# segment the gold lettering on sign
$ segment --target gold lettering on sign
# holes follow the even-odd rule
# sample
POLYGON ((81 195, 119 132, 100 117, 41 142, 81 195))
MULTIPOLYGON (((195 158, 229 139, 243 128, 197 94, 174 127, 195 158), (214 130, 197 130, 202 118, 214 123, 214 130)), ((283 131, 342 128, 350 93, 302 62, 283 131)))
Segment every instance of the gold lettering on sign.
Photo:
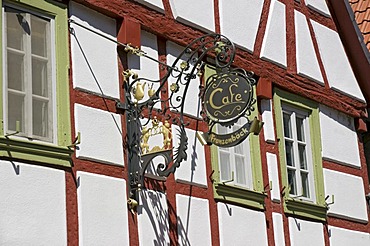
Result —
POLYGON ((221 103, 222 104, 216 105, 214 101, 214 97, 216 94, 217 93, 221 93, 221 96, 224 90, 223 88, 218 88, 212 91, 209 98, 209 103, 212 108, 217 110, 229 105, 234 104, 245 103, 245 101, 242 101, 242 95, 239 93, 234 92, 237 90, 238 86, 237 84, 231 84, 228 89, 228 94, 223 97, 222 96, 221 103))

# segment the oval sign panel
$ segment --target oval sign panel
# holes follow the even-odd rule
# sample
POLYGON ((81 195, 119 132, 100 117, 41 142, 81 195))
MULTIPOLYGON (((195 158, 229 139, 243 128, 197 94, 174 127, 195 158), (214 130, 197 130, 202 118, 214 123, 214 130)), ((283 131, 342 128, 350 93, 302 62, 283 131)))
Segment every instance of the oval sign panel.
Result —
POLYGON ((209 80, 204 95, 204 107, 207 115, 212 121, 219 122, 220 124, 234 121, 243 115, 250 105, 253 97, 253 90, 249 80, 244 74, 238 73, 228 73, 214 76, 209 80))

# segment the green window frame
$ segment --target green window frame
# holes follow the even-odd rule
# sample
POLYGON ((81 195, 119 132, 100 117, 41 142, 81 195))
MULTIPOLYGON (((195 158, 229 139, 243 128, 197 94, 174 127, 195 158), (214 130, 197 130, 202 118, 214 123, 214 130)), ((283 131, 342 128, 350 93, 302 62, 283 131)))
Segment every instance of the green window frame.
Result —
MULTIPOLYGON (((273 99, 279 152, 282 191, 285 213, 295 216, 308 218, 321 221, 326 221, 327 207, 325 200, 324 186, 323 171, 321 151, 321 140, 319 114, 319 104, 310 100, 275 88, 273 99), (288 180, 288 170, 292 169, 291 165, 287 165, 286 148, 286 133, 284 137, 283 115, 284 107, 290 110, 297 109, 298 115, 300 111, 306 112, 308 126, 305 130, 309 130, 309 143, 310 147, 307 155, 311 161, 306 165, 311 165, 311 176, 314 191, 310 194, 314 194, 314 196, 307 200, 308 194, 307 196, 306 191, 302 191, 303 194, 299 194, 296 190, 291 192, 288 180)), ((300 171, 299 166, 296 171, 300 171)))
MULTIPOLYGON (((220 165, 222 165, 219 155, 219 147, 213 145, 210 147, 211 151, 212 175, 214 195, 215 200, 223 202, 231 203, 259 210, 264 210, 265 208, 264 202, 267 195, 264 191, 263 183, 262 166, 261 158, 259 136, 251 133, 245 141, 249 141, 249 145, 250 163, 244 163, 244 165, 250 165, 246 169, 251 171, 251 175, 246 174, 246 176, 250 176, 252 180, 250 180, 251 187, 245 187, 231 181, 221 180, 221 170, 220 165)), ((204 77, 206 78, 215 73, 214 69, 208 66, 206 66, 204 77)), ((251 113, 250 119, 258 117, 257 106, 255 103, 255 110, 251 113)), ((238 176, 238 174, 234 174, 233 180, 238 176)), ((256 92, 254 87, 254 95, 256 98, 256 92)))
POLYGON ((39 1, 29 0, 12 0, 0 1, 2 8, 2 13, 0 17, 1 37, 1 41, 5 38, 4 34, 5 30, 4 23, 4 6, 15 9, 21 10, 31 15, 36 14, 42 16, 46 16, 52 20, 54 32, 49 35, 54 35, 51 40, 53 40, 54 54, 55 60, 53 69, 55 76, 55 84, 53 93, 55 97, 52 110, 55 115, 56 122, 52 125, 58 129, 53 129, 56 133, 56 137, 51 141, 34 140, 26 137, 17 136, 17 132, 11 134, 5 130, 4 123, 6 120, 4 113, 4 107, 7 106, 4 95, 4 62, 5 64, 4 55, 5 49, 3 41, 2 44, 0 58, 1 71, 0 78, 1 83, 0 90, 0 118, 1 122, 0 131, 0 159, 18 160, 25 162, 37 162, 50 165, 71 166, 72 164, 71 158, 74 148, 68 147, 71 143, 70 103, 69 96, 69 50, 68 27, 68 10, 66 5, 58 2, 46 0, 39 1))

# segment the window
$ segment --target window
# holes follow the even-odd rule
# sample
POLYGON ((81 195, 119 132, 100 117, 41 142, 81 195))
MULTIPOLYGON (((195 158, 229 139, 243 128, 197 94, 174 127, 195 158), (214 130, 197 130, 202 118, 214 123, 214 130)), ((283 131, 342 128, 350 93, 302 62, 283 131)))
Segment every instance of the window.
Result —
POLYGON ((2 118, 3 124, 0 130, 0 144, 5 150, 0 152, 2 157, 7 157, 29 161, 35 161, 53 164, 70 165, 71 149, 66 147, 71 143, 69 116, 68 79, 68 34, 67 7, 58 3, 54 4, 49 1, 18 0, 4 2, 2 8, 2 57, 1 61, 3 70, 2 83, 2 118))
MULTIPOLYGON (((236 146, 231 148, 218 148, 218 156, 220 172, 220 181, 224 183, 228 183, 233 184, 237 186, 248 188, 253 187, 252 180, 252 173, 250 162, 250 153, 249 141, 246 140, 236 146)), ((230 128, 218 126, 217 130, 219 134, 225 134, 233 132, 240 128, 243 124, 240 119, 234 126, 230 128)))
POLYGON ((4 105, 8 104, 4 109, 6 118, 5 125, 5 133, 12 133, 18 130, 19 132, 18 136, 24 136, 33 139, 38 139, 50 142, 53 141, 53 104, 51 89, 55 83, 55 79, 52 72, 56 65, 52 63, 51 34, 51 20, 17 9, 11 8, 6 6, 4 9, 4 23, 5 29, 4 36, 5 54, 4 75, 5 100, 4 105))
MULTIPOLYGON (((264 200, 266 196, 263 189, 263 183, 259 137, 260 136, 251 134, 244 141, 235 147, 227 148, 223 148, 212 145, 211 148, 211 156, 213 172, 212 176, 214 189, 214 196, 217 201, 230 202, 261 210, 264 209, 264 200)), ((246 123, 246 119, 242 118, 230 128, 217 125, 217 132, 220 134, 231 133, 246 123)), ((216 71, 206 65, 205 73, 205 77, 211 76, 216 71)), ((257 105, 254 105, 256 109, 249 118, 252 119, 257 116, 257 105)))
POLYGON ((308 200, 314 200, 313 189, 312 190, 313 185, 312 164, 312 156, 307 153, 312 153, 310 145, 310 134, 308 120, 309 113, 293 107, 283 104, 282 103, 283 119, 284 144, 285 150, 285 160, 287 168, 288 185, 290 189, 289 192, 292 197, 301 197, 308 200))
POLYGON ((325 220, 327 208, 325 204, 324 193, 321 148, 318 104, 298 96, 293 95, 276 89, 274 97, 274 104, 276 119, 277 134, 279 143, 280 163, 282 178, 285 212, 296 215, 309 217, 313 219, 325 220))

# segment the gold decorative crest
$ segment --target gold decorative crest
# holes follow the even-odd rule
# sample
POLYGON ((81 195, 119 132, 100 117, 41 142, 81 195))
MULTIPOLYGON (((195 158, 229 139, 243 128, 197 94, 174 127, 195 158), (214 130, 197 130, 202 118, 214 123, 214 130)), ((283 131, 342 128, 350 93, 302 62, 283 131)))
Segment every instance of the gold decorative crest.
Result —
POLYGON ((149 127, 144 126, 142 129, 141 142, 140 146, 141 146, 142 153, 143 155, 151 153, 160 152, 158 151, 168 150, 171 148, 172 136, 171 128, 169 123, 166 119, 164 123, 163 123, 159 121, 155 116, 151 121, 153 126, 149 127), (150 149, 149 142, 150 138, 151 138, 158 135, 162 135, 162 146, 157 145, 150 149))

